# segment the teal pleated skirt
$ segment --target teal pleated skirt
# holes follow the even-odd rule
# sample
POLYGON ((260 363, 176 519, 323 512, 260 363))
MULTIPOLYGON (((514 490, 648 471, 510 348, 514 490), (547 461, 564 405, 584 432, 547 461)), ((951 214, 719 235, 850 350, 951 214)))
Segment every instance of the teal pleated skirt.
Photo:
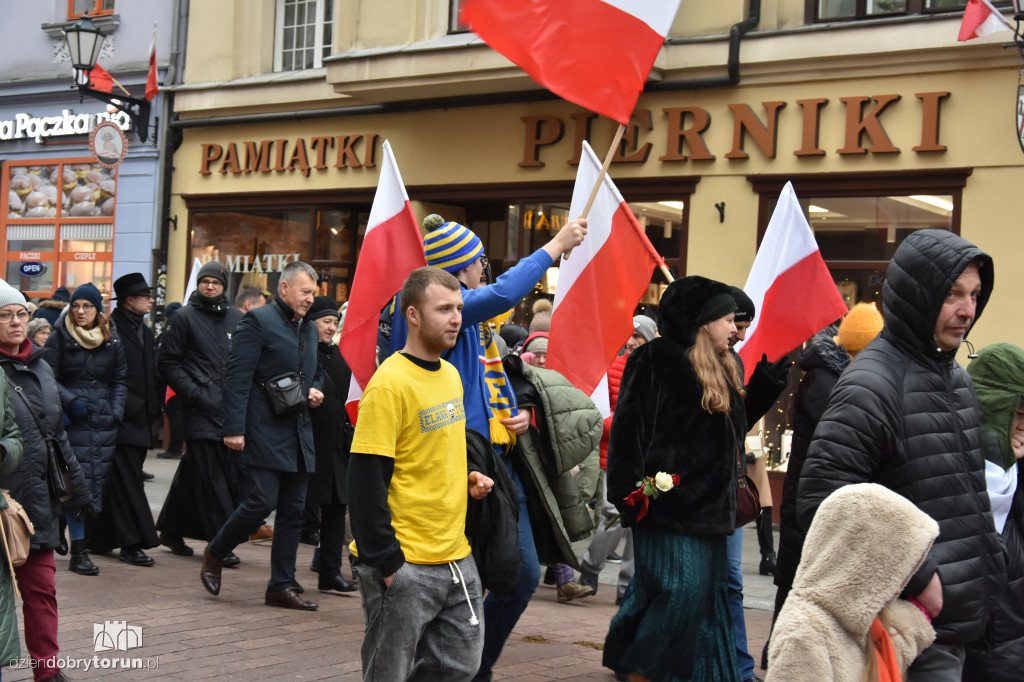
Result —
POLYGON ((611 622, 604 649, 602 664, 616 672, 638 673, 654 681, 736 682, 738 677, 734 628, 728 606, 728 568, 725 536, 689 536, 638 527, 633 530, 635 574, 625 594, 620 609, 611 622))

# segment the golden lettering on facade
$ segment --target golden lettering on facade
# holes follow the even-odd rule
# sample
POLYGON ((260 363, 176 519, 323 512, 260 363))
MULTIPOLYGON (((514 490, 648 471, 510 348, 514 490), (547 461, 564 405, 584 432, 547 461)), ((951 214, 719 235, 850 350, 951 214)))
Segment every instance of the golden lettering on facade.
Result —
MULTIPOLYGON (((839 97, 845 110, 842 144, 834 152, 839 155, 880 154, 899 153, 900 148, 892 142, 883 125, 882 115, 901 98, 899 94, 839 97)), ((788 104, 784 101, 766 101, 760 103, 763 115, 754 106, 744 103, 731 103, 726 105, 731 115, 733 129, 732 148, 723 156, 731 161, 743 161, 750 157, 744 146, 750 139, 767 159, 776 159, 781 110, 788 104)), ((696 106, 663 108, 665 135, 664 153, 657 158, 663 162, 713 161, 715 157, 705 140, 705 134, 713 122, 709 110, 696 106)), ((541 153, 561 141, 566 124, 559 118, 551 115, 522 117, 524 125, 523 157, 518 167, 545 167, 541 153)), ((652 148, 652 142, 641 140, 641 131, 657 134, 650 109, 636 109, 613 159, 613 163, 646 163, 652 148)), ((800 109, 800 146, 791 153, 798 157, 813 157, 827 155, 819 141, 821 110, 830 104, 826 97, 795 100, 800 109)), ((921 102, 921 143, 911 148, 916 153, 945 152, 947 147, 939 142, 939 124, 941 104, 951 94, 947 91, 915 93, 915 98, 921 102)), ((591 141, 591 124, 596 116, 588 111, 571 114, 573 125, 573 156, 566 161, 571 165, 578 164, 582 140, 591 141)))
POLYGON ((220 175, 296 171, 308 178, 312 170, 325 170, 329 168, 328 154, 331 149, 337 147, 337 155, 333 167, 342 169, 375 167, 377 133, 311 137, 308 143, 305 138, 285 139, 246 140, 241 143, 230 142, 223 146, 216 143, 201 143, 200 175, 210 175, 216 170, 220 175))

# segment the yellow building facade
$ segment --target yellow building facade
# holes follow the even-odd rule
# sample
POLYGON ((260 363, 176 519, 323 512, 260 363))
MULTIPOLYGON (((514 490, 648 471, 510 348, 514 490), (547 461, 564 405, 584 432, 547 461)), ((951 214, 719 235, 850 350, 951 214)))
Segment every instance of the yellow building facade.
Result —
MULTIPOLYGON (((1002 47, 1010 33, 957 43, 961 12, 908 12, 851 20, 816 21, 826 3, 780 0, 762 2, 683 3, 609 172, 675 274, 700 274, 742 286, 782 184, 793 181, 837 284, 848 301, 878 301, 885 264, 904 236, 921 227, 951 228, 994 256, 997 286, 985 316, 971 337, 976 345, 1020 339, 1024 326, 1014 314, 1024 274, 1014 263, 1024 244, 1013 218, 1024 157, 1016 132, 1018 49, 1002 47), (737 83, 727 84, 730 29, 746 19, 754 24, 738 42, 737 83)), ((294 258, 310 261, 324 277, 324 292, 344 301, 381 166, 381 143, 389 139, 418 218, 435 211, 474 228, 499 272, 538 247, 566 220, 581 141, 587 138, 600 156, 607 152, 616 124, 548 94, 472 34, 455 30, 451 2, 424 0, 393 2, 311 0, 306 3, 330 19, 317 26, 324 38, 312 68, 282 70, 282 18, 292 0, 233 0, 191 5, 185 84, 174 90, 180 143, 174 157, 171 215, 178 219, 169 244, 168 301, 180 296, 193 259, 217 258, 233 270, 233 286, 274 286, 274 273, 294 258)), ((657 274, 649 300, 657 301, 657 274)))

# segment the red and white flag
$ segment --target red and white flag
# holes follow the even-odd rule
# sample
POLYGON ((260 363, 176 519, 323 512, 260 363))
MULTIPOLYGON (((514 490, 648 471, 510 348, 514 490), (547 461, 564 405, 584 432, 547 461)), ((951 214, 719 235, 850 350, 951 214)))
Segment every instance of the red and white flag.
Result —
MULTIPOLYGON (((632 318, 636 306, 646 291, 654 268, 663 261, 656 251, 611 179, 605 175, 588 217, 588 235, 581 245, 573 249, 569 258, 561 262, 552 316, 546 368, 556 370, 593 399, 608 414, 608 391, 603 381, 608 368, 633 332, 632 318)), ((600 173, 601 163, 588 144, 584 142, 569 214, 580 216, 600 173)))
POLYGON ((964 13, 957 41, 965 41, 1005 30, 1015 31, 1014 27, 989 0, 968 0, 964 13))
POLYGON ((156 50, 156 24, 154 21, 152 41, 149 52, 149 68, 146 85, 145 96, 147 100, 151 100, 158 94, 159 90, 157 82, 157 70, 155 50, 156 50))
POLYGON ((97 62, 89 73, 90 81, 90 85, 93 89, 108 93, 112 92, 114 85, 114 80, 111 74, 97 62))
POLYGON ((656 57, 673 22, 680 0, 479 0, 467 0, 462 10, 462 20, 494 49, 519 66, 536 81, 565 99, 626 125, 656 57))
POLYGON ((766 354, 770 362, 775 362, 845 314, 848 310, 821 256, 818 246, 791 184, 787 182, 781 193, 743 290, 755 304, 756 314, 744 341, 735 347, 745 366, 745 383, 754 371, 756 363, 766 354))
POLYGON ((346 408, 354 417, 354 406, 375 370, 377 335, 381 310, 401 288, 405 279, 411 271, 426 264, 422 237, 389 142, 385 140, 382 147, 383 158, 379 180, 358 259, 339 345, 341 352, 353 374, 346 408))

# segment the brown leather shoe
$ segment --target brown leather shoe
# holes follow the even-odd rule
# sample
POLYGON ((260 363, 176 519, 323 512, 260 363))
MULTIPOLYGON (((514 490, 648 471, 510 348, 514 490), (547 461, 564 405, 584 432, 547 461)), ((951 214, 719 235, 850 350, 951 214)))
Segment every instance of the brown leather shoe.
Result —
POLYGON ((203 562, 200 575, 202 584, 207 591, 213 595, 218 595, 221 587, 222 569, 223 565, 223 561, 210 556, 209 545, 207 545, 203 554, 203 562))
POLYGON ((269 540, 273 538, 274 532, 273 528, 268 525, 262 525, 257 531, 249 536, 250 542, 256 542, 264 540, 269 540))
POLYGON ((318 607, 317 603, 303 600, 291 587, 286 589, 277 591, 267 591, 265 595, 265 605, 272 606, 279 606, 285 608, 308 611, 316 611, 318 607))

